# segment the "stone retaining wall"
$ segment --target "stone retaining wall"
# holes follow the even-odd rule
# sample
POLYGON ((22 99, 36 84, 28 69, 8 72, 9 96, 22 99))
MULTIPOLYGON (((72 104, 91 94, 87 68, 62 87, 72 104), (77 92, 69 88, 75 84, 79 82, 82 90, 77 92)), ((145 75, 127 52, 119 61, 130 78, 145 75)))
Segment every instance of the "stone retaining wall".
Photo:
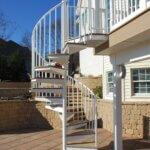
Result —
POLYGON ((61 121, 59 117, 58 113, 48 110, 45 109, 45 103, 26 101, 16 101, 12 100, 14 101, 0 101, 0 131, 12 130, 29 128, 51 129, 51 128, 60 129, 61 127, 61 121))
MULTIPOLYGON (((150 103, 146 102, 123 102, 122 107, 122 119, 123 135, 126 136, 135 137, 146 138, 150 138, 150 103)), ((104 128, 112 132, 113 132, 113 105, 112 101, 104 100, 99 100, 97 105, 98 107, 98 118, 102 120, 102 124, 103 128, 104 128)))
MULTIPOLYGON (((43 103, 31 101, 16 101, 12 100, 14 101, 0 101, 0 131, 12 130, 28 128, 29 128, 52 129, 50 128, 60 129, 61 127, 61 121, 58 113, 53 111, 47 110, 45 108, 45 104, 43 103)), ((124 102, 122 105, 123 127, 123 135, 125 136, 145 138, 150 138, 150 103, 138 102, 130 103, 132 102, 124 102)), ((102 127, 108 130, 109 131, 113 132, 113 105, 112 101, 104 100, 98 100, 97 106, 98 108, 98 117, 101 122, 102 127)))
POLYGON ((29 94, 29 91, 31 87, 31 83, 29 82, 0 82, 0 98, 3 97, 8 97, 6 98, 10 99, 14 97, 23 96, 29 94))
POLYGON ((14 88, 31 88, 31 83, 29 82, 0 82, 0 89, 14 88))

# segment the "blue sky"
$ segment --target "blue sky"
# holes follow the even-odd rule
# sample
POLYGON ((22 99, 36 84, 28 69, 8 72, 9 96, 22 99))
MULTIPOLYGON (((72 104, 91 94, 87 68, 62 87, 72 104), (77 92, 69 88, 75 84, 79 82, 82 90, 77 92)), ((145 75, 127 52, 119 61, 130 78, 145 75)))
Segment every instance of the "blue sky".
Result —
POLYGON ((21 38, 26 31, 32 32, 32 30, 37 21, 41 18, 40 17, 52 7, 54 6, 62 0, 0 0, 0 9, 9 19, 10 20, 16 23, 18 27, 17 31, 14 34, 11 38, 13 40, 19 43, 21 40, 21 38))

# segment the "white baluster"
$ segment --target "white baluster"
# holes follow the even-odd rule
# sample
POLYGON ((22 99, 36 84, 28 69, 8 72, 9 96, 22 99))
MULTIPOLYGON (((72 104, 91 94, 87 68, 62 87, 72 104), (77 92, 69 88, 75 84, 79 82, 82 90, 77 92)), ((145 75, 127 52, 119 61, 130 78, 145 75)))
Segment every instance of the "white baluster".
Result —
POLYGON ((51 12, 50 10, 49 17, 49 55, 51 52, 51 12))
POLYGON ((57 9, 55 9, 55 55, 57 52, 57 9))

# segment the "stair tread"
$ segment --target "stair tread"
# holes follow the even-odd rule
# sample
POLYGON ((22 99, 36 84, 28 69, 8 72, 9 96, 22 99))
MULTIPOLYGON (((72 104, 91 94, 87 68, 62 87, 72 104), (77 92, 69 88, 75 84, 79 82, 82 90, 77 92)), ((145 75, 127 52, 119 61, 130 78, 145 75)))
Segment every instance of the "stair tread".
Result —
MULTIPOLYGON (((49 106, 51 106, 51 107, 62 107, 63 106, 62 104, 50 104, 49 106)), ((48 106, 48 105, 47 105, 48 106)))
POLYGON ((57 89, 60 90, 64 88, 31 88, 34 89, 40 89, 38 90, 47 89, 55 89, 53 90, 57 89))
POLYGON ((50 110, 55 111, 61 113, 63 112, 63 108, 59 106, 57 107, 53 107, 49 105, 45 105, 45 108, 50 110))
POLYGON ((66 110, 75 110, 76 108, 76 110, 84 108, 80 106, 76 107, 78 106, 70 106, 66 108, 68 109, 66 110))
POLYGON ((96 150, 97 146, 96 147, 95 143, 91 142, 82 142, 84 143, 77 144, 73 143, 75 144, 67 144, 67 147, 80 148, 95 148, 96 150))
POLYGON ((88 123, 88 121, 86 120, 81 120, 83 121, 79 120, 75 120, 67 124, 70 126, 72 126, 80 124, 88 123))
POLYGON ((34 98, 40 98, 43 99, 41 98, 53 99, 62 99, 62 97, 43 97, 37 96, 34 98))
POLYGON ((69 54, 65 53, 59 53, 55 54, 50 54, 47 56, 69 56, 69 54))
POLYGON ((67 70, 66 69, 59 67, 51 65, 47 65, 49 66, 41 66, 35 67, 35 69, 46 68, 54 68, 63 70, 67 70))
POLYGON ((93 130, 83 129, 79 129, 77 130, 73 130, 68 133, 67 136, 76 136, 87 135, 91 135, 92 133, 92 136, 95 132, 93 130))
POLYGON ((47 78, 38 77, 30 79, 33 80, 40 79, 49 80, 65 80, 62 78, 47 78))

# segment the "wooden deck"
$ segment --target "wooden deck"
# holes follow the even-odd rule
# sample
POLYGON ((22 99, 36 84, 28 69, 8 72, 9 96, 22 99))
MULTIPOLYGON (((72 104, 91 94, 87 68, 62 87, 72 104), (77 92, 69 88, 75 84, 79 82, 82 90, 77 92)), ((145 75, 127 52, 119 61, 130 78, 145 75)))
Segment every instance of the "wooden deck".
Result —
MULTIPOLYGON (((44 131, 38 130, 19 130, 21 131, 1 132, 0 135, 0 150, 61 150, 61 131, 57 130, 42 130, 44 131)), ((126 138, 124 140, 124 150, 140 150, 138 149, 145 150, 150 150, 150 140, 145 140, 126 138)), ((98 131, 99 137, 99 144, 98 146, 100 150, 113 150, 113 135, 109 132, 103 129, 99 129, 98 131)))

